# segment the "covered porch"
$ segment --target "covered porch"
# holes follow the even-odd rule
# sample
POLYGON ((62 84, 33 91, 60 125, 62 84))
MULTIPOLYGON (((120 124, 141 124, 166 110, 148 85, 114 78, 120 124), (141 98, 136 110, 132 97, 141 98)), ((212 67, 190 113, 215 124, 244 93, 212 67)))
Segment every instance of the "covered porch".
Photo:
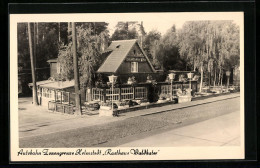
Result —
MULTIPOLYGON (((37 87, 37 94, 39 105, 44 106, 48 108, 48 110, 64 113, 72 114, 74 113, 75 101, 74 85, 74 81, 55 81, 48 80, 44 81, 41 81, 36 83, 37 87)), ((29 86, 32 86, 32 83, 30 83, 29 86)))

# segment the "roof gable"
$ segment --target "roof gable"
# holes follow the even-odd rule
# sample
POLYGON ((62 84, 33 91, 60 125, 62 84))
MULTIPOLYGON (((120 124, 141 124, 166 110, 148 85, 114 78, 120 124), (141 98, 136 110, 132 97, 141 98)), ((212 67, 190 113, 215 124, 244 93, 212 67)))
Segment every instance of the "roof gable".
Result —
POLYGON ((97 72, 116 72, 116 71, 123 61, 131 49, 134 44, 135 44, 136 40, 136 39, 132 40, 126 40, 112 41, 111 45, 106 49, 108 50, 112 50, 112 51, 100 67, 97 72))
POLYGON ((108 51, 112 51, 100 67, 97 72, 104 72, 111 73, 115 73, 118 69, 127 56, 128 54, 135 44, 139 47, 141 51, 147 60, 148 63, 151 67, 154 73, 155 71, 151 63, 145 53, 139 45, 136 39, 133 40, 126 40, 112 41, 111 45, 107 48, 108 51))

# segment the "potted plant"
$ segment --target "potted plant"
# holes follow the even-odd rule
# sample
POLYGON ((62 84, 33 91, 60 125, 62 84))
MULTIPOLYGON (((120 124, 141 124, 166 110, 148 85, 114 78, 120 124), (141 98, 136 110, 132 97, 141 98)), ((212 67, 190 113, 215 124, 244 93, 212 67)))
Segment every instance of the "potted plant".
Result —
POLYGON ((85 104, 86 109, 90 111, 92 111, 99 110, 100 106, 98 102, 89 102, 85 104))
POLYGON ((117 112, 118 107, 116 103, 113 103, 113 112, 112 109, 112 102, 108 102, 104 103, 105 102, 101 103, 101 105, 99 109, 99 116, 113 116, 115 112, 116 110, 117 112))
POLYGON ((154 83, 155 81, 149 73, 147 77, 146 83, 154 83))
POLYGON ((150 103, 147 99, 143 99, 140 101, 140 105, 143 106, 149 105, 150 103))
POLYGON ((135 84, 136 82, 135 77, 133 76, 131 77, 129 77, 127 83, 128 84, 135 84))
POLYGON ((128 105, 126 101, 121 101, 117 103, 118 109, 118 110, 122 109, 126 109, 129 108, 129 103, 128 105))
POLYGON ((182 92, 181 90, 177 92, 178 99, 178 103, 190 102, 192 99, 191 93, 186 91, 184 91, 182 92))
POLYGON ((157 103, 163 103, 169 101, 168 99, 167 101, 167 95, 165 94, 160 94, 159 97, 159 101, 158 99, 157 103))

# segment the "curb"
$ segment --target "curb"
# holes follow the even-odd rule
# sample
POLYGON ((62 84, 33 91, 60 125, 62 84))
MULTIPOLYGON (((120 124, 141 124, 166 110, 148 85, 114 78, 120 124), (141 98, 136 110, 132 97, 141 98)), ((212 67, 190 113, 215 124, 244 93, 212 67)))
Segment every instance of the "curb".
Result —
MULTIPOLYGON (((241 96, 239 95, 236 96, 228 98, 224 98, 219 100, 215 100, 210 102, 199 103, 191 105, 187 104, 183 107, 175 107, 165 110, 153 112, 146 114, 142 114, 130 117, 129 118, 135 117, 138 116, 144 116, 153 114, 166 112, 174 110, 187 108, 196 106, 206 104, 215 102, 230 99, 235 98, 241 96)), ((179 103, 169 102, 165 102, 167 103, 153 104, 146 106, 142 106, 134 107, 130 109, 125 109, 121 111, 119 111, 119 115, 120 114, 131 112, 135 112, 139 110, 148 109, 158 107, 162 107, 168 105, 172 105, 177 104, 179 103)), ((213 95, 197 97, 192 99, 192 102, 206 99, 211 98, 222 96, 234 94, 232 93, 226 93, 222 94, 213 94, 213 95)), ((187 103, 189 103, 188 101, 187 103)))
POLYGON ((227 98, 219 100, 212 101, 210 102, 200 103, 192 105, 184 106, 185 107, 180 107, 169 109, 162 111, 155 112, 147 114, 143 114, 139 116, 148 116, 149 115, 161 113, 170 111, 175 110, 188 108, 200 105, 202 105, 216 102, 226 100, 236 98, 241 96, 234 96, 236 97, 227 98))

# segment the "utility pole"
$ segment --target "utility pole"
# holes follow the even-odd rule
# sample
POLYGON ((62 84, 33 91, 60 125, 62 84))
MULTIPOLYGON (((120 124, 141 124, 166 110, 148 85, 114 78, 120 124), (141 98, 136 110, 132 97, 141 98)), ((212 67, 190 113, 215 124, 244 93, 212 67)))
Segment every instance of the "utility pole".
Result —
POLYGON ((72 41, 73 47, 72 45, 73 53, 73 58, 74 72, 74 76, 75 86, 74 84, 75 90, 75 96, 76 110, 76 114, 78 115, 82 115, 81 110, 81 100, 80 96, 79 81, 79 72, 78 65, 77 50, 77 46, 76 31, 75 22, 72 22, 72 41))
POLYGON ((59 25, 58 24, 59 31, 58 29, 59 33, 59 43, 61 39, 60 36, 60 28, 61 30, 60 26, 60 22, 58 23, 59 25))
POLYGON ((36 58, 37 60, 36 49, 36 24, 34 21, 34 40, 33 44, 34 54, 34 60, 35 70, 36 72, 37 65, 36 58))
POLYGON ((39 42, 39 40, 38 42, 39 36, 38 23, 37 21, 36 25, 37 23, 37 46, 39 42))
POLYGON ((28 28, 29 44, 30 53, 31 65, 32 78, 33 86, 33 104, 37 106, 39 105, 38 102, 37 93, 37 89, 35 75, 34 59, 33 51, 32 42, 31 27, 29 21, 28 24, 28 28))

